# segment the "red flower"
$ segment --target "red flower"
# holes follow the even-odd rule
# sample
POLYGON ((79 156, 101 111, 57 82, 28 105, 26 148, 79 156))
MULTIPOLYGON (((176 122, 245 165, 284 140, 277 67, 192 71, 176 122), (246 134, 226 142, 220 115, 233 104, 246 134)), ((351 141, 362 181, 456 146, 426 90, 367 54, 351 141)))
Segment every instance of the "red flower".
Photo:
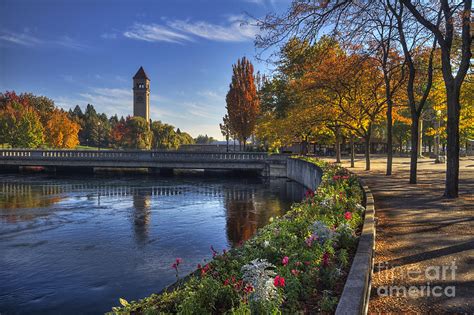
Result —
POLYGON ((328 266, 329 265, 330 255, 328 252, 325 252, 323 255, 323 264, 324 266, 328 266))
POLYGON ((249 284, 250 285, 248 285, 244 288, 244 292, 249 293, 253 291, 254 290, 253 286, 249 284))
POLYGON ((344 217, 346 220, 350 220, 352 217, 352 213, 348 211, 346 213, 345 211, 344 217))
POLYGON ((282 259, 282 263, 285 267, 287 265, 289 261, 289 257, 287 256, 286 256, 282 259))
POLYGON ((182 263, 183 259, 182 261, 182 258, 176 258, 176 265, 180 265, 178 264, 182 263))
POLYGON ((278 275, 274 278, 274 283, 275 287, 284 287, 285 285, 285 278, 278 275))
POLYGON ((174 263, 170 266, 174 269, 177 270, 178 265, 175 263, 174 263))
POLYGON ((301 272, 299 270, 293 269, 292 268, 291 273, 295 276, 296 276, 301 272))
POLYGON ((198 263, 197 265, 197 269, 201 269, 202 268, 201 264, 198 263))
POLYGON ((225 279, 224 284, 224 286, 227 286, 229 283, 229 279, 225 279))

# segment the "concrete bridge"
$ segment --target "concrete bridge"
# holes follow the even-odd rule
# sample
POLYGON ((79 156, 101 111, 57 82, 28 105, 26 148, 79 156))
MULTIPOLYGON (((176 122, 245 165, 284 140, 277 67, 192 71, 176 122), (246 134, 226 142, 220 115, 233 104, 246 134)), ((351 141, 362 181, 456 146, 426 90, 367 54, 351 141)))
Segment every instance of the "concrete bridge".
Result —
POLYGON ((226 153, 212 152, 157 151, 123 150, 48 150, 26 149, 1 149, 0 154, 0 166, 4 168, 10 168, 30 166, 39 166, 62 171, 77 169, 92 171, 97 168, 147 168, 151 171, 169 172, 175 169, 233 170, 256 171, 263 176, 276 177, 286 177, 287 155, 270 155, 266 153, 231 152, 226 153))

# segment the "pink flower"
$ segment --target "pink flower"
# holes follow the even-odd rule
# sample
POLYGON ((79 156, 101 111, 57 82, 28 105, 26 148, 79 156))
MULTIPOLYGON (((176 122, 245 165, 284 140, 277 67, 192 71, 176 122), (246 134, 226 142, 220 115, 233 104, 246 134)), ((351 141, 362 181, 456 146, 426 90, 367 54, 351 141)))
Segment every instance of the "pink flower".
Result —
POLYGON ((352 217, 352 213, 348 211, 346 213, 345 211, 344 217, 346 220, 350 220, 352 217))
POLYGON ((289 261, 289 257, 287 256, 286 256, 282 259, 282 263, 285 267, 287 265, 289 261))
POLYGON ((198 263, 197 265, 197 269, 201 269, 202 268, 201 264, 198 263))
POLYGON ((293 269, 292 268, 291 273, 295 276, 296 276, 301 272, 299 270, 293 269))
POLYGON ((285 278, 278 275, 274 278, 274 283, 275 287, 284 287, 285 285, 285 278))
POLYGON ((176 258, 176 265, 180 265, 178 264, 182 263, 183 259, 182 261, 182 258, 176 258))
POLYGON ((317 236, 315 236, 314 234, 309 237, 305 239, 305 241, 309 248, 310 247, 311 247, 313 242, 316 240, 317 240, 317 236))
POLYGON ((307 266, 308 266, 312 263, 310 261, 306 261, 303 263, 307 266))
POLYGON ((174 269, 177 270, 178 265, 175 263, 174 263, 170 266, 174 269))

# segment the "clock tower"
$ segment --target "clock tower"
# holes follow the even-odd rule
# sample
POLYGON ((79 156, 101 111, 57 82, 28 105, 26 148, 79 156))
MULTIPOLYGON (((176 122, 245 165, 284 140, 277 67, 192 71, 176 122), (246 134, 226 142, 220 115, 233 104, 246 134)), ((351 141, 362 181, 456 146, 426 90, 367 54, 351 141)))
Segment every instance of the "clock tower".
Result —
POLYGON ((136 116, 143 117, 148 123, 150 118, 149 106, 150 90, 150 81, 142 66, 139 69, 133 78, 133 98, 134 96, 133 105, 133 115, 136 116))

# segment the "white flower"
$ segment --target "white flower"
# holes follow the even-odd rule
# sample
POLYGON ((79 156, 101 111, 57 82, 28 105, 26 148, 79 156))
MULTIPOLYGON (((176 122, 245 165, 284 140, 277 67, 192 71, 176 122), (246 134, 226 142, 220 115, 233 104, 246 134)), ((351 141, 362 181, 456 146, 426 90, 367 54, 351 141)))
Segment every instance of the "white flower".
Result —
POLYGON ((264 248, 267 248, 270 244, 271 243, 267 240, 266 239, 263 243, 264 248))
POLYGON ((276 289, 273 283, 276 274, 272 269, 276 267, 265 259, 255 259, 248 264, 244 265, 241 269, 243 276, 244 281, 251 284, 254 290, 250 295, 250 299, 257 302, 263 300, 270 300, 274 299, 277 295, 276 289))

